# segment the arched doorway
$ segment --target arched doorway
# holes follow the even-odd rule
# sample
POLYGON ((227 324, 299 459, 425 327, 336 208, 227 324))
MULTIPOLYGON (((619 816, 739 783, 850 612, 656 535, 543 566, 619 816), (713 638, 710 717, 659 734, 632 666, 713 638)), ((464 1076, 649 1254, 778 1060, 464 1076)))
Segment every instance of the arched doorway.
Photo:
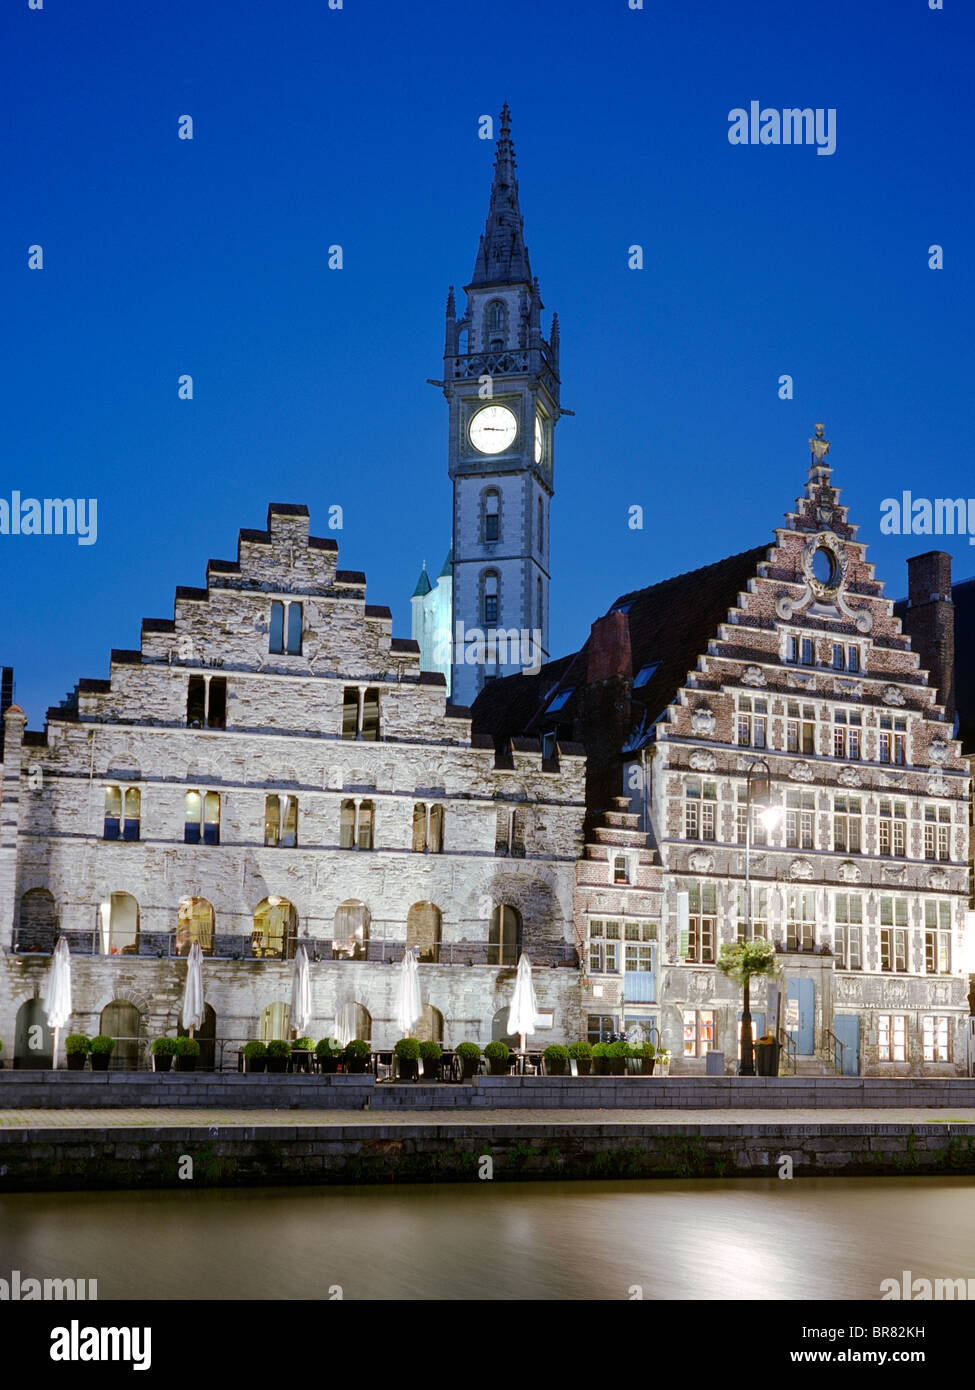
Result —
POLYGON ((441 912, 432 902, 425 901, 414 904, 409 910, 407 920, 407 947, 417 946, 419 961, 423 963, 439 963, 441 936, 441 912))
POLYGON ((260 1041, 267 1043, 274 1040, 288 1040, 290 1033, 290 1005, 283 1001, 277 1001, 264 1007, 261 1014, 260 1023, 260 1041))
POLYGON ((434 1041, 442 1044, 444 1039, 444 1020, 441 1012, 429 1004, 423 1006, 422 1015, 416 1026, 415 1035, 419 1041, 434 1041))
MULTIPOLYGON (((200 1054, 197 1060, 196 1066, 198 1070, 214 1070, 215 1064, 216 1016, 214 1009, 210 1005, 205 1003, 203 1023, 194 1031, 194 1036, 200 1045, 200 1054)), ((184 1036, 188 1035, 188 1030, 180 1026, 178 1036, 184 1036)))
POLYGON ((193 942, 199 942, 203 956, 212 956, 214 948, 214 911, 211 903, 206 898, 190 896, 182 898, 178 905, 178 911, 175 947, 177 956, 187 956, 193 942))
POLYGON ((506 904, 495 907, 490 920, 489 933, 489 950, 488 965, 509 966, 516 966, 521 951, 522 933, 522 919, 519 910, 506 904))
POLYGON ((495 1013, 492 1022, 492 1040, 502 1040, 511 1048, 516 1050, 520 1045, 520 1040, 516 1035, 512 1035, 507 1032, 507 1022, 510 1005, 506 1005, 495 1013))
POLYGON ((254 928, 252 934, 252 953, 255 957, 267 959, 294 959, 298 923, 296 910, 291 902, 285 898, 271 895, 260 903, 254 914, 254 928))
POLYGON ((13 1065, 14 1069, 50 1069, 53 1065, 53 1039, 40 998, 34 998, 21 1005, 17 1012, 15 1024, 15 1045, 13 1065))
POLYGON ((139 944, 139 906, 135 898, 124 892, 114 892, 99 905, 99 952, 106 955, 138 954, 139 944))
POLYGON ((114 1070, 136 1070, 139 1065, 142 1016, 138 1008, 127 1000, 113 1000, 102 1010, 99 1027, 99 1033, 114 1038, 116 1044, 111 1057, 110 1068, 114 1070))
POLYGON ((20 902, 17 942, 20 952, 34 952, 47 953, 53 951, 57 928, 57 917, 54 896, 45 888, 33 888, 24 893, 20 902))
POLYGON ((366 905, 359 900, 348 900, 339 905, 334 915, 332 945, 333 957, 341 959, 364 960, 368 958, 368 944, 371 915, 366 905))
POLYGON ((358 1001, 348 1001, 338 1009, 336 1019, 336 1035, 342 1042, 357 1039, 371 1042, 372 1032, 372 1018, 368 1010, 358 1001))

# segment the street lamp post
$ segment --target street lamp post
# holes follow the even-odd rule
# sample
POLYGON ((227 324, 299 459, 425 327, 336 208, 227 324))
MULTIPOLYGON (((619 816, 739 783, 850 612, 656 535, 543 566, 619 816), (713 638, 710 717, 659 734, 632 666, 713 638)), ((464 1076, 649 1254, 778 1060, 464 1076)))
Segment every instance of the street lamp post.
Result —
MULTIPOLYGON (((752 841, 752 810, 753 782, 762 784, 758 802, 763 808, 760 813, 766 829, 774 828, 781 816, 781 809, 771 805, 771 768, 765 759, 754 759, 746 771, 746 829, 745 852, 746 925, 745 936, 746 942, 752 940, 752 906, 750 868, 752 841), (756 773, 756 769, 762 769, 761 773, 756 773)), ((741 1025, 741 1057, 739 1065, 739 1075, 755 1076, 750 1003, 750 979, 746 972, 743 982, 743 1005, 741 1025)))

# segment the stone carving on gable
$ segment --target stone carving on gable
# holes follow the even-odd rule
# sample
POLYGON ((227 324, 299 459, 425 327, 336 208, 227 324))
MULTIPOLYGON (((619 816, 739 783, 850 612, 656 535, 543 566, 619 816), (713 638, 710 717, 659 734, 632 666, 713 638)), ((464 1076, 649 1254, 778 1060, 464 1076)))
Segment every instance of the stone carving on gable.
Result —
POLYGON ((951 989, 950 982, 946 980, 938 980, 934 982, 934 1002, 937 1004, 947 1004, 951 1002, 951 989))
POLYGON ((884 772, 883 775, 887 783, 893 786, 898 786, 904 782, 905 778, 905 773, 888 772, 884 772))
POLYGON ((713 978, 710 973, 701 971, 693 971, 691 983, 693 993, 700 999, 707 999, 711 994, 713 987, 713 978))
POLYGON ((851 860, 847 860, 840 863, 837 870, 840 881, 848 883, 860 883, 862 876, 862 871, 860 866, 851 860))
POLYGON ((715 770, 717 763, 716 755, 709 750, 695 749, 690 753, 689 764, 692 769, 699 771, 710 772, 715 770))
POLYGON ((813 875, 813 866, 809 860, 802 858, 796 858, 791 863, 789 867, 789 875, 791 880, 798 881, 808 881, 812 879, 813 875))
POLYGON ((927 779, 927 791, 929 795, 940 796, 947 796, 950 792, 950 788, 948 782, 939 772, 927 779))
POLYGON ((895 1007, 902 1007, 907 1005, 908 999, 908 981, 900 979, 892 979, 885 982, 885 1003, 895 1007))
POLYGON ((697 873, 709 873, 713 871, 714 865, 714 858, 712 854, 706 851, 693 851, 688 858, 688 865, 690 870, 697 873))
POLYGON ((863 689, 862 682, 858 682, 838 679, 833 682, 833 693, 840 698, 861 699, 863 695, 863 689))
POLYGON ((847 787, 861 787, 861 776, 855 768, 848 766, 844 766, 840 771, 838 775, 838 781, 840 785, 847 787))
POLYGON ((815 775, 814 770, 808 762, 800 761, 791 768, 789 775, 791 780, 806 782, 812 781, 815 775))
POLYGON ((691 719, 691 727, 694 734, 713 735, 716 728, 716 719, 713 711, 705 707, 699 707, 692 712, 691 719))
POLYGON ((934 738, 929 746, 929 757, 933 765, 943 765, 948 761, 949 750, 947 742, 939 738, 934 738))
POLYGON ((862 1002, 862 986, 860 980, 842 975, 836 975, 833 984, 836 999, 844 1002, 857 1003, 862 1002))
POLYGON ((905 697, 900 688, 894 685, 888 685, 884 687, 882 695, 883 700, 886 704, 901 707, 905 705, 906 701, 905 697))
POLYGON ((882 881, 898 884, 906 881, 906 875, 907 865, 901 865, 897 866, 889 865, 884 865, 882 869, 882 881))
POLYGON ((763 687, 767 684, 765 676, 761 668, 755 665, 746 667, 741 677, 742 684, 752 687, 763 687))
POLYGON ((950 889, 951 883, 949 874, 945 870, 940 869, 932 869, 928 875, 928 884, 933 889, 944 891, 950 889))
POLYGON ((789 688, 811 692, 815 691, 815 678, 812 673, 808 673, 796 671, 789 671, 786 678, 786 682, 789 688))

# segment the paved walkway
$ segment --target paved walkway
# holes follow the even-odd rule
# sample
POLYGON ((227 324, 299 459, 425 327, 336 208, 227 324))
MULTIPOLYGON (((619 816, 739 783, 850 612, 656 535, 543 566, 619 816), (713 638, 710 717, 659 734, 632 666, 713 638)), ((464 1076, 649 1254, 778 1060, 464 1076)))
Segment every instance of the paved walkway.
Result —
POLYGON ((975 1125, 975 1108, 954 1110, 945 1108, 732 1109, 678 1110, 673 1108, 584 1110, 520 1109, 429 1111, 408 1109, 346 1110, 239 1110, 171 1107, 93 1109, 0 1109, 0 1130, 119 1129, 216 1128, 313 1127, 336 1128, 355 1126, 394 1128, 416 1126, 435 1127, 491 1127, 539 1125, 553 1131, 560 1126, 739 1126, 770 1125, 777 1127, 837 1125, 975 1125))

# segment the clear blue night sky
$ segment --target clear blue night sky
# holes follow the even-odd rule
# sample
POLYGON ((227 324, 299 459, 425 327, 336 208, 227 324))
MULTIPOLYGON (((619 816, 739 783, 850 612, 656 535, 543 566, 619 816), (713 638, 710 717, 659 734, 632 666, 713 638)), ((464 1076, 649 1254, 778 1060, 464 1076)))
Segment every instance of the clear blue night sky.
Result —
POLYGON ((436 573, 450 542, 445 400, 425 379, 441 375, 445 290, 469 280, 487 205, 495 146, 477 139, 477 117, 511 103, 526 236, 547 311, 561 314, 563 403, 578 413, 556 431, 552 606, 552 653, 575 649, 616 594, 768 540, 805 481, 812 425, 825 420, 835 478, 892 596, 906 590, 905 557, 938 544, 954 552, 957 579, 975 574, 968 538, 880 537, 880 501, 889 494, 973 495, 972 57, 975 22, 962 0, 932 13, 926 0, 663 3, 633 13, 624 0, 346 0, 340 12, 320 0, 46 0, 40 13, 6 0, 0 25, 6 113, 0 263, 5 345, 1 495, 98 497, 99 540, 0 536, 0 663, 12 664, 32 728, 81 676, 106 677, 110 647, 138 647, 141 616, 170 616, 176 584, 202 585, 207 557, 234 557, 238 527, 263 527, 268 501, 306 502, 322 535, 330 503, 345 507, 339 564, 368 572, 370 602, 391 604, 399 635, 409 636, 409 597, 423 559, 436 573), (765 107, 836 107, 837 150, 730 145, 727 113, 755 98, 765 107), (795 376, 796 400, 777 399, 779 374, 795 376), (179 374, 193 374, 195 400, 177 400, 179 374), (627 269, 627 247, 643 244, 646 269, 627 269), (645 530, 627 529, 630 504, 646 507, 645 530), (30 244, 44 245, 45 269, 26 269, 30 244), (945 270, 928 269, 929 244, 944 245, 945 270), (329 244, 344 246, 345 269, 327 269, 329 244), (194 141, 177 140, 177 119, 190 113, 194 141))

